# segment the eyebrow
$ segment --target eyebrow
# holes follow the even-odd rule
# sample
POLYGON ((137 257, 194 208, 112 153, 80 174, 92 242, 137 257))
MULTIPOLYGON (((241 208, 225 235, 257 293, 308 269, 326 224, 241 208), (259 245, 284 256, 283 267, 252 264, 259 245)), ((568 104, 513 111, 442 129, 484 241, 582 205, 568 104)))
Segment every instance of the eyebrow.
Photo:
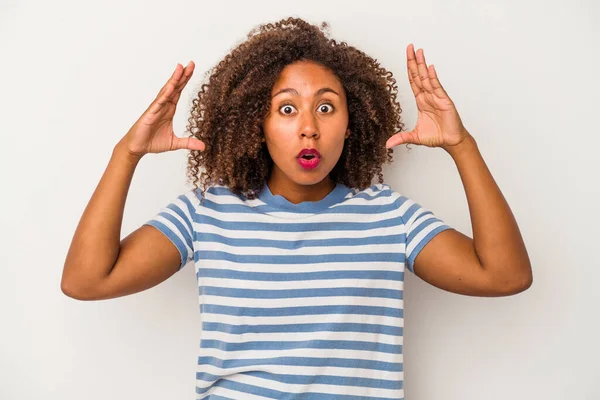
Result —
MULTIPOLYGON (((285 88, 280 90, 271 97, 273 98, 282 93, 291 93, 296 95, 300 95, 299 94, 295 89, 291 88, 285 88)), ((316 91, 314 95, 317 96, 324 93, 329 92, 331 92, 339 96, 337 92, 327 86, 316 91)))

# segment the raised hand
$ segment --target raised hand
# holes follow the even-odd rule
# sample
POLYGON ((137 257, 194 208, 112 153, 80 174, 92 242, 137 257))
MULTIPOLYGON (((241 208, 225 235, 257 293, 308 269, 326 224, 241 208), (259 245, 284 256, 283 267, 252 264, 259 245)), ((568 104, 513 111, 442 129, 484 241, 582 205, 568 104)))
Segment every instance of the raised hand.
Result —
POLYGON ((463 124, 454 104, 442 86, 438 79, 434 65, 427 66, 423 50, 419 49, 415 55, 413 44, 409 44, 406 50, 408 75, 411 87, 416 99, 418 111, 418 118, 416 126, 411 132, 398 132, 388 139, 385 148, 390 148, 403 143, 408 143, 433 147, 449 148, 461 143, 469 134, 463 124))
POLYGON ((130 129, 122 140, 129 153, 140 157, 148 153, 158 153, 181 149, 205 151, 205 144, 197 138, 180 138, 175 135, 173 129, 173 119, 178 101, 183 89, 193 74, 194 64, 191 60, 185 68, 178 63, 175 70, 170 78, 162 88, 155 99, 148 108, 130 129))

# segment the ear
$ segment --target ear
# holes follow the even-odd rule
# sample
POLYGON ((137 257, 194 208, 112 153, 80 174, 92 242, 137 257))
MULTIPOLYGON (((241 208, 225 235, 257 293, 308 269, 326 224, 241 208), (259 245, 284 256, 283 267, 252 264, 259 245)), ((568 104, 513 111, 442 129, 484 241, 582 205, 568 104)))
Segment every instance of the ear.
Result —
POLYGON ((350 133, 350 129, 347 129, 345 136, 345 140, 346 139, 350 136, 351 131, 350 133))

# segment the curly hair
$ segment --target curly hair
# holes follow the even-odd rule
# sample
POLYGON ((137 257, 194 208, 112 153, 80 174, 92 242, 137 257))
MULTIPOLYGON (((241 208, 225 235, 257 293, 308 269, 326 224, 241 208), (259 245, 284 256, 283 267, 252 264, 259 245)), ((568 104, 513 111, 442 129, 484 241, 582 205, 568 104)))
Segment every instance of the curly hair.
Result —
POLYGON ((362 190, 370 186, 376 173, 379 183, 383 183, 382 164, 392 162, 392 149, 385 149, 386 140, 395 133, 404 129, 400 116, 402 109, 396 100, 397 88, 393 74, 380 66, 379 62, 353 46, 328 38, 329 23, 323 21, 320 28, 299 18, 287 18, 275 23, 262 24, 250 31, 246 40, 237 46, 214 67, 204 74, 210 76, 207 83, 202 84, 194 100, 186 131, 206 144, 205 151, 191 150, 188 156, 188 177, 197 189, 202 184, 202 200, 209 185, 217 183, 225 186, 238 196, 241 192, 246 198, 255 199, 269 177, 274 163, 263 140, 262 123, 270 110, 270 95, 272 88, 284 67, 298 61, 312 61, 329 69, 341 82, 346 94, 349 120, 348 124, 351 134, 345 142, 341 156, 329 175, 333 182, 362 190), (204 171, 198 176, 201 167, 204 171))

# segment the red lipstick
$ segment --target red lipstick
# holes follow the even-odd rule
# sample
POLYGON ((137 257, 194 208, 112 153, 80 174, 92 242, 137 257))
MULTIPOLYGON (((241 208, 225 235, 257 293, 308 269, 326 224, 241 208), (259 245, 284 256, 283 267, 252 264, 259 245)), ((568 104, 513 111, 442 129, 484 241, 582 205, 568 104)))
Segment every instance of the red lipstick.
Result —
POLYGON ((299 152, 297 156, 297 160, 301 167, 308 170, 316 168, 319 165, 321 156, 317 149, 311 148, 304 148, 299 152))

